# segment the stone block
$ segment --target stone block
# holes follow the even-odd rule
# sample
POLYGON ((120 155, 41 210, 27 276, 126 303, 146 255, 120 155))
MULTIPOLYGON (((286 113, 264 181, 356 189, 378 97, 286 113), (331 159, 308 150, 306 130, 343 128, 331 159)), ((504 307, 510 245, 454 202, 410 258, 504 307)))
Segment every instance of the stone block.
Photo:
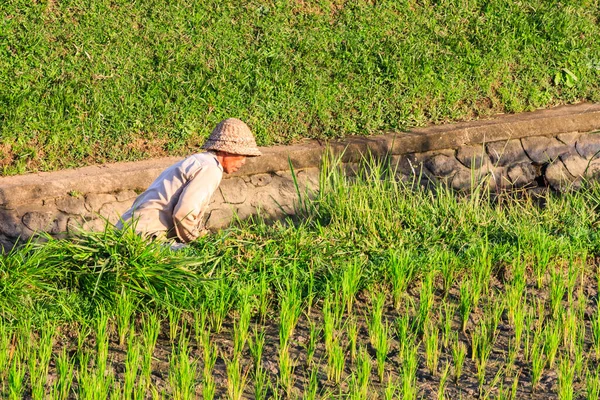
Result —
POLYGON ((240 220, 245 220, 252 216, 257 214, 257 212, 256 208, 250 205, 243 205, 241 206, 236 208, 235 212, 237 216, 240 220))
POLYGON ((213 231, 227 227, 231 223, 233 216, 234 211, 232 207, 227 206, 222 208, 212 210, 207 220, 205 227, 210 230, 213 231))
POLYGON ((569 173, 574 177, 579 178, 584 177, 587 173, 588 168, 590 164, 590 161, 582 157, 576 152, 570 152, 572 153, 561 154, 560 158, 569 173))
POLYGON ((256 187, 262 187, 267 185, 271 183, 272 179, 272 175, 270 174, 255 174, 257 175, 252 175, 250 178, 250 183, 256 187))
POLYGON ((518 188, 529 187, 533 187, 537 185, 536 180, 538 173, 538 169, 532 164, 528 162, 514 165, 508 168, 507 174, 513 187, 518 188))
POLYGON ((128 200, 132 200, 132 203, 138 195, 134 190, 124 190, 117 192, 115 195, 117 201, 120 202, 126 201, 128 200))
POLYGON ((567 132, 569 133, 565 133, 557 135, 557 139, 563 143, 570 146, 575 146, 576 143, 579 138, 582 134, 581 132, 567 132))
POLYGON ((225 203, 234 204, 240 204, 245 202, 247 197, 247 184, 240 178, 231 178, 227 179, 223 179, 219 187, 219 191, 223 197, 225 203))
POLYGON ((470 192, 472 188, 474 181, 474 177, 471 171, 464 170, 460 170, 452 177, 451 184, 452 188, 460 192, 470 192))
POLYGON ((55 230, 54 224, 56 213, 49 210, 46 211, 31 211, 24 214, 21 219, 23 224, 29 229, 33 231, 48 231, 55 230))
POLYGON ((117 223, 122 215, 132 206, 134 199, 129 199, 131 200, 120 202, 113 202, 104 204, 99 211, 99 213, 102 217, 106 218, 113 224, 117 223))
POLYGON ((485 146, 481 145, 471 145, 467 146, 463 146, 457 150, 456 157, 461 164, 470 169, 477 169, 490 166, 491 162, 490 158, 485 149, 485 146))
POLYGON ((0 209, 0 233, 5 235, 9 237, 15 238, 19 237, 22 233, 23 227, 21 220, 15 210, 4 210, 0 209))
POLYGON ((72 216, 68 218, 67 223, 67 232, 70 233, 75 233, 83 229, 84 220, 85 219, 79 216, 72 216))
POLYGON ((551 162, 557 159, 561 153, 569 152, 570 148, 569 146, 552 137, 545 137, 539 136, 537 137, 530 137, 521 139, 524 150, 532 161, 538 164, 543 164, 551 162))
POLYGON ((555 190, 562 192, 564 192, 570 189, 574 188, 574 183, 575 179, 568 171, 565 166, 562 162, 558 161, 550 164, 546 169, 545 174, 545 178, 548 184, 555 190))
POLYGON ((106 222, 104 219, 99 218, 95 219, 85 220, 82 225, 82 230, 86 231, 101 232, 105 230, 106 226, 106 222))
POLYGON ((85 202, 84 198, 80 197, 69 196, 65 196, 55 200, 55 204, 58 210, 68 214, 77 215, 87 215, 88 211, 85 206, 85 202))
POLYGON ((502 141, 489 143, 487 145, 487 151, 491 161, 494 166, 503 167, 508 165, 530 161, 524 150, 520 140, 510 140, 506 141, 502 141))
POLYGON ((589 133, 581 136, 577 141, 575 147, 578 153, 583 157, 587 159, 594 157, 595 158, 600 158, 600 133, 589 133))
POLYGON ((425 167, 434 175, 437 177, 445 177, 451 175, 459 169, 460 165, 458 161, 455 157, 439 154, 427 159, 424 163, 425 167))
POLYGON ((99 212, 104 204, 116 201, 116 196, 111 194, 95 193, 90 193, 85 196, 85 206, 88 211, 95 213, 99 212))

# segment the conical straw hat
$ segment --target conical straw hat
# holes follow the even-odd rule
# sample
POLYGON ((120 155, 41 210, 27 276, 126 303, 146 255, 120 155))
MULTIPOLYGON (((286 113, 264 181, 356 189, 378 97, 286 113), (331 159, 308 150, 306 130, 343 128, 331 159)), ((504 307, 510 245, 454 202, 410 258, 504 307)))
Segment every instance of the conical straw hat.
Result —
POLYGON ((255 138, 247 125, 241 120, 234 118, 229 118, 222 121, 218 124, 202 147, 203 149, 208 150, 221 151, 233 154, 249 156, 260 156, 261 154, 256 144, 255 138))

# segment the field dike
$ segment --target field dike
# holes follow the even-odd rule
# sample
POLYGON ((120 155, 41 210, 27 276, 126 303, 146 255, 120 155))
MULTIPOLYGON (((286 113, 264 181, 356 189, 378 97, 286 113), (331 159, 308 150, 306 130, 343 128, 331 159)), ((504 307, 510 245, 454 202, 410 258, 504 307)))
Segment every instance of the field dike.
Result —
MULTIPOLYGON (((294 213, 298 190, 311 192, 317 189, 320 160, 327 148, 340 155, 348 173, 352 174, 358 163, 368 155, 376 159, 388 159, 400 179, 406 181, 417 179, 424 184, 443 182, 458 191, 468 192, 475 185, 485 182, 494 191, 517 189, 540 193, 548 189, 562 191, 577 187, 583 177, 595 177, 600 171, 600 135, 595 134, 600 128, 600 104, 580 104, 529 113, 501 116, 495 119, 430 127, 399 133, 364 138, 352 137, 345 140, 327 142, 307 141, 302 144, 261 148, 264 156, 248 160, 240 172, 225 177, 211 202, 206 221, 207 228, 214 230, 227 226, 235 219, 243 220, 259 213, 266 219, 278 219, 294 213), (295 182, 291 169, 295 171, 295 182)), ((81 229, 95 231, 102 230, 107 223, 114 223, 161 171, 181 158, 163 158, 153 160, 86 167, 78 169, 0 178, 0 244, 9 249, 19 238, 25 240, 39 232, 61 235, 81 229)))

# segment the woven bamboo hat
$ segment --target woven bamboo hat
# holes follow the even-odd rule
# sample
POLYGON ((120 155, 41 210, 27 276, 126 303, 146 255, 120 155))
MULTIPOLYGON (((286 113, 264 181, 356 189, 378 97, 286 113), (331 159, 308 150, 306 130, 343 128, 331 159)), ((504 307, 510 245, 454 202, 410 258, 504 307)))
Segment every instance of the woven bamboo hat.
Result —
POLYGON ((241 120, 234 118, 228 118, 219 123, 212 132, 210 136, 201 148, 206 150, 221 151, 233 154, 248 156, 260 156, 261 154, 256 144, 255 138, 247 125, 241 120))

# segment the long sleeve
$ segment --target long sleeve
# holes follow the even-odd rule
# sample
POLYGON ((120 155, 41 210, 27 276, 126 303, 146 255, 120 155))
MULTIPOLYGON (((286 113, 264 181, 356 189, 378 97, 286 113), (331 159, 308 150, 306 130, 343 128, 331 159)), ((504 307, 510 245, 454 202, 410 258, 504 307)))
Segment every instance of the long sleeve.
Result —
POLYGON ((177 236, 184 242, 190 242, 198 238, 201 232, 200 225, 202 217, 209 203, 212 196, 218 187, 222 178, 222 172, 220 168, 216 165, 206 165, 201 168, 190 181, 188 181, 181 193, 178 201, 173 210, 173 222, 177 236))

